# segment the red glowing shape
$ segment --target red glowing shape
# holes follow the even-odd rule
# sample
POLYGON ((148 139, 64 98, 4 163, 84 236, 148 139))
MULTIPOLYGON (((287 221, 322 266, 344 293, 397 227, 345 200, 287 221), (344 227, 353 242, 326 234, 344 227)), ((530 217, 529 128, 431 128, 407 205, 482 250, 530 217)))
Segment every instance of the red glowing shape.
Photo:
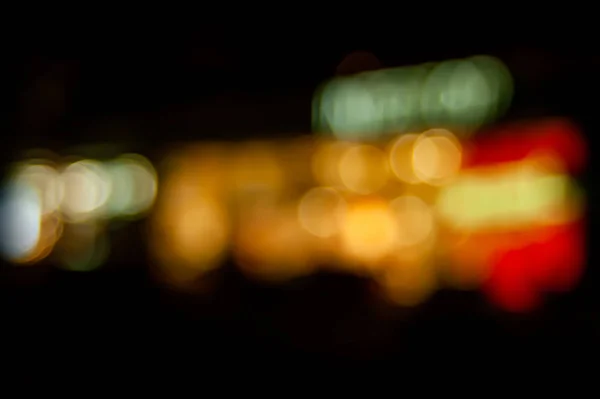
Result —
POLYGON ((580 279, 584 268, 584 256, 583 225, 580 221, 566 225, 546 228, 544 232, 544 240, 502 253, 499 253, 491 268, 491 273, 484 290, 492 302, 506 310, 516 312, 527 312, 536 308, 541 302, 544 293, 551 292, 565 292, 573 289, 580 279))
POLYGON ((525 251, 530 264, 529 268, 531 277, 537 284, 540 289, 550 292, 565 292, 573 289, 580 279, 584 268, 585 255, 582 223, 578 222, 569 225, 556 227, 547 240, 529 246, 525 251))
POLYGON ((495 263, 492 267, 490 275, 484 290, 490 301, 505 310, 518 313, 528 312, 533 310, 541 304, 542 300, 542 296, 527 272, 527 259, 523 255, 521 251, 515 250, 500 255, 495 263))
POLYGON ((570 121, 558 119, 526 124, 518 124, 511 127, 488 132, 483 136, 465 144, 465 152, 463 162, 463 168, 470 168, 522 160, 534 153, 547 151, 552 153, 562 162, 568 173, 580 173, 587 162, 587 153, 585 143, 578 130, 570 121))
MULTIPOLYGON (((545 292, 563 292, 573 289, 582 276, 585 258, 584 227, 582 221, 559 226, 547 227, 539 230, 540 235, 536 241, 497 255, 490 268, 491 272, 484 291, 490 300, 505 310, 517 312, 525 312, 535 309, 542 301, 545 292)), ((588 153, 585 143, 577 127, 568 120, 560 119, 550 119, 540 122, 515 124, 495 130, 464 144, 463 168, 468 169, 524 160, 534 154, 549 154, 556 158, 567 173, 573 174, 580 173, 586 165, 588 153)))

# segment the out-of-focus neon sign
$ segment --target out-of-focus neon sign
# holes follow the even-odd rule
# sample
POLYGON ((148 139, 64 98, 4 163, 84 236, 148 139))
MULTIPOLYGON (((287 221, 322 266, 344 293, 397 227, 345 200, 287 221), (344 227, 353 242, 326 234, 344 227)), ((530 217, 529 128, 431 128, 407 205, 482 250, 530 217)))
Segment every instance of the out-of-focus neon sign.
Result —
MULTIPOLYGON (((491 301, 504 309, 518 312, 531 310, 540 305, 546 293, 568 291, 576 285, 582 274, 585 260, 584 225, 581 204, 576 201, 579 197, 568 192, 567 188, 576 186, 569 175, 579 173, 585 165, 587 157, 585 144, 576 127, 566 120, 549 120, 542 123, 517 125, 509 129, 493 133, 465 144, 464 169, 469 173, 480 174, 479 185, 472 183, 470 194, 459 197, 469 204, 490 201, 499 202, 502 206, 491 208, 491 212, 477 212, 478 208, 472 205, 467 212, 458 211, 451 216, 447 208, 447 220, 454 218, 454 228, 462 228, 469 232, 468 244, 462 248, 463 253, 486 251, 488 276, 483 285, 483 290, 491 301), (546 161, 537 165, 546 167, 547 174, 537 169, 538 178, 524 182, 515 175, 505 174, 505 180, 484 179, 486 170, 504 168, 508 165, 532 165, 530 159, 546 161), (521 200, 532 202, 525 208, 514 195, 521 189, 521 200), (502 219, 514 222, 504 224, 502 219), (495 183, 501 187, 491 188, 495 183)), ((454 189, 465 183, 458 182, 454 189)))
POLYGON ((562 206, 570 200, 573 189, 571 179, 567 176, 559 174, 545 173, 525 164, 516 163, 505 172, 492 175, 484 173, 472 173, 463 175, 450 186, 441 192, 438 203, 442 217, 456 228, 467 229, 488 228, 492 226, 499 228, 506 227, 512 228, 516 225, 544 225, 550 223, 564 223, 566 215, 560 212, 562 206))

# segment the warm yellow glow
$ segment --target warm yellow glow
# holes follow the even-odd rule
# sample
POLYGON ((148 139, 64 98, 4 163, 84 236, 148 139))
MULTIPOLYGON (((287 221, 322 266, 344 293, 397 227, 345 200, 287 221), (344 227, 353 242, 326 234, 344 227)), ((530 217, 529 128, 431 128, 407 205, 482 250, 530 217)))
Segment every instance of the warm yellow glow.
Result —
POLYGON ((284 172, 276 156, 276 152, 272 147, 265 143, 250 143, 243 146, 238 149, 238 155, 232 160, 231 167, 231 181, 234 194, 245 200, 253 199, 259 197, 275 198, 281 193, 284 187, 284 172))
POLYGON ((391 203, 391 207, 397 216, 399 224, 398 244, 403 247, 418 245, 426 241, 433 234, 434 228, 434 219, 433 214, 428 205, 419 198, 414 196, 403 196, 396 199, 391 203))
POLYGON ((526 162, 522 162, 488 171, 482 170, 463 174, 451 185, 442 190, 438 199, 437 210, 441 217, 455 228, 470 229, 486 227, 502 228, 538 224, 549 224, 560 223, 574 216, 567 201, 571 187, 571 182, 568 176, 546 173, 526 162))
POLYGON ((243 271, 253 277, 265 280, 276 281, 292 278, 312 272, 315 268, 311 261, 308 237, 306 233, 299 224, 295 213, 290 209, 263 209, 254 211, 243 216, 236 236, 234 250, 236 258, 243 271))
POLYGON ((353 144, 346 142, 326 142, 319 145, 311 160, 311 166, 315 180, 322 186, 342 187, 343 183, 341 179, 339 167, 340 161, 347 150, 353 147, 353 144))
POLYGON ((34 189, 38 192, 42 206, 42 214, 46 215, 55 211, 58 209, 62 200, 64 193, 63 187, 61 183, 59 172, 51 166, 42 164, 27 164, 18 169, 15 179, 26 184, 34 189))
POLYGON ((358 260, 370 262, 382 258, 391 252, 395 247, 398 241, 399 233, 398 223, 394 213, 384 201, 373 200, 356 203, 352 205, 344 215, 342 226, 342 240, 343 248, 347 255, 358 260))
POLYGON ((358 145, 346 150, 340 160, 339 167, 339 171, 342 182, 347 189, 358 194, 371 194, 382 188, 387 183, 389 176, 389 166, 384 152, 376 147, 369 145, 358 145))
POLYGON ((303 136, 282 144, 278 149, 278 154, 281 160, 281 166, 285 173, 286 177, 286 185, 294 187, 301 187, 314 186, 315 182, 311 159, 317 149, 317 145, 311 136, 303 136))
POLYGON ((231 149, 226 145, 219 143, 212 143, 201 145, 194 145, 188 148, 182 149, 174 153, 172 157, 168 158, 162 170, 168 171, 179 179, 185 175, 189 177, 190 181, 195 181, 196 185, 201 185, 205 191, 221 195, 226 193, 230 186, 231 149))
POLYGON ((97 162, 89 160, 84 160, 72 164, 65 168, 61 175, 61 178, 64 189, 64 196, 61 205, 61 212, 70 220, 76 222, 82 222, 102 215, 103 208, 106 204, 111 192, 111 184, 110 177, 104 170, 101 164, 97 162))
POLYGON ((325 238, 333 236, 338 232, 341 218, 345 207, 345 201, 334 189, 319 187, 310 190, 303 196, 298 205, 298 218, 302 227, 312 234, 318 237, 325 238))
POLYGON ((422 134, 414 145, 412 160, 415 175, 423 182, 433 185, 441 185, 446 184, 453 179, 460 170, 462 155, 462 151, 458 140, 449 131, 442 129, 434 129, 422 134))
POLYGON ((173 234, 174 251, 183 259, 189 262, 190 265, 200 268, 205 268, 204 262, 198 262, 196 261, 213 258, 218 249, 225 238, 225 230, 223 226, 224 217, 220 209, 216 204, 209 200, 200 201, 188 209, 178 213, 174 221, 172 234, 173 234))
POLYGON ((228 235, 229 231, 225 212, 215 201, 208 199, 198 199, 196 203, 171 214, 165 231, 166 235, 164 242, 165 247, 159 249, 162 253, 162 266, 169 275, 177 280, 184 280, 193 278, 218 266, 228 243, 228 235))
POLYGON ((174 170, 161 189, 161 200, 155 209, 153 217, 152 240, 152 249, 157 257, 164 275, 174 283, 187 283, 219 265, 229 244, 230 225, 229 214, 219 197, 202 186, 196 169, 192 168, 174 170))
MULTIPOLYGON (((561 172, 561 166, 550 153, 535 154, 534 158, 500 166, 462 169, 462 150, 456 138, 448 130, 434 129, 419 135, 403 135, 390 144, 387 154, 374 143, 338 142, 290 141, 277 148, 273 143, 259 143, 223 145, 221 149, 209 146, 181 152, 167 165, 153 217, 153 240, 151 247, 166 276, 177 282, 190 282, 221 263, 229 249, 237 267, 247 276, 273 282, 287 280, 313 272, 318 268, 339 269, 375 279, 390 300, 403 306, 413 306, 425 300, 442 281, 457 288, 477 288, 486 279, 495 250, 510 249, 508 238, 500 240, 495 229, 511 232, 533 227, 531 223, 548 224, 570 220, 571 183, 561 172)), ((512 241, 523 243, 519 237, 511 236, 512 241)))
POLYGON ((406 134, 399 137, 392 145, 389 151, 389 157, 391 169, 396 177, 401 181, 406 183, 413 184, 419 182, 419 179, 417 178, 413 169, 413 151, 415 143, 419 136, 416 134, 406 134))

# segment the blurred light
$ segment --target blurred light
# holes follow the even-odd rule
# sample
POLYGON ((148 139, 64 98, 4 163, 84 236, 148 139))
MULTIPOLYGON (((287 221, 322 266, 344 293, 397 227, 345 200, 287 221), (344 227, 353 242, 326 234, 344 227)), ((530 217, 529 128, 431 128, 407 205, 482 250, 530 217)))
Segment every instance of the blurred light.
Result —
POLYGON ((384 152, 376 147, 368 145, 357 145, 346 150, 339 161, 339 172, 342 182, 347 189, 356 193, 365 195, 373 193, 380 189, 387 183, 389 175, 389 166, 384 152))
POLYGON ((111 193, 107 203, 107 207, 113 216, 132 216, 141 214, 149 209, 152 205, 155 199, 157 190, 157 178, 156 173, 150 162, 141 156, 134 154, 124 155, 114 160, 107 165, 106 169, 111 179, 111 193))
POLYGON ((312 158, 311 165, 315 180, 322 186, 328 186, 340 188, 344 185, 340 176, 340 161, 347 151, 348 149, 353 148, 353 144, 346 142, 324 142, 319 145, 312 158))
POLYGON ((64 192, 58 171, 49 165, 41 163, 26 163, 18 169, 14 178, 23 182, 37 191, 42 203, 42 213, 46 215, 55 211, 59 208, 64 192))
POLYGON ((489 279, 485 287, 487 295, 492 301, 506 310, 514 312, 527 312, 539 307, 542 301, 542 293, 534 288, 528 278, 526 271, 528 266, 527 261, 518 251, 508 251, 500 256, 499 259, 492 269, 489 279))
POLYGON ((414 67, 396 68, 365 72, 333 79, 328 82, 315 93, 313 103, 313 129, 319 132, 330 132, 340 140, 369 140, 390 134, 429 127, 442 126, 453 127, 466 134, 502 115, 511 101, 513 83, 509 72, 499 59, 486 56, 478 56, 463 60, 451 60, 436 64, 427 64, 414 67))
POLYGON ((465 146, 464 167, 468 169, 486 166, 499 165, 531 158, 533 154, 546 154, 559 161, 568 173, 580 173, 586 165, 588 155, 587 146, 577 128, 569 120, 553 119, 536 123, 524 123, 505 128, 501 128, 491 131, 487 135, 474 139, 465 146))
POLYGON ((585 227, 580 218, 574 222, 552 228, 545 228, 544 237, 535 241, 529 246, 524 249, 528 252, 523 255, 529 260, 531 275, 537 288, 547 292, 566 292, 575 288, 583 274, 585 263, 585 241, 584 237, 585 227))
POLYGON ((29 264, 37 262, 48 256, 62 233, 62 221, 59 216, 52 211, 56 206, 55 188, 53 180, 56 176, 52 169, 47 169, 42 163, 25 164, 19 166, 10 178, 4 190, 0 219, 2 223, 2 251, 6 259, 14 263, 29 264))
POLYGON ((449 131, 441 129, 434 129, 424 133, 419 137, 414 145, 412 161, 415 174, 420 180, 428 184, 435 185, 440 185, 447 184, 459 171, 461 164, 461 149, 457 139, 449 131))
POLYGON ((530 240, 513 240, 510 246, 497 250, 495 256, 491 257, 490 274, 483 287, 490 300, 504 309, 515 312, 526 312, 534 309, 542 304, 544 294, 551 292, 563 292, 573 289, 580 279, 583 272, 585 253, 583 235, 583 226, 580 220, 563 225, 530 230, 530 240))
POLYGON ((88 160, 82 160, 74 163, 66 167, 61 174, 61 178, 64 189, 64 197, 60 208, 62 213, 72 222, 82 222, 99 217, 104 216, 104 207, 107 203, 111 192, 111 182, 110 177, 99 162, 88 160))
POLYGON ((479 72, 484 78, 489 91, 489 98, 487 113, 485 116, 485 121, 489 122, 505 113, 509 107, 513 94, 514 86, 513 79, 509 70, 499 59, 490 56, 480 55, 469 58, 469 61, 477 68, 479 72))
POLYGON ((21 183, 12 183, 5 190, 2 202, 2 251, 4 256, 9 260, 18 262, 23 259, 27 259, 36 249, 40 237, 41 229, 42 205, 39 196, 35 189, 21 183))
POLYGON ((10 182, 5 200, 2 221, 4 251, 7 258, 13 263, 34 263, 43 259, 55 251, 55 260, 69 270, 91 270, 99 266, 107 259, 109 248, 108 238, 97 225, 97 221, 112 217, 132 216, 150 209, 156 194, 156 175, 150 162, 138 155, 128 154, 105 164, 91 160, 79 160, 62 166, 59 171, 51 161, 39 158, 40 153, 54 159, 53 153, 43 150, 35 150, 27 153, 34 157, 17 164, 9 177, 10 182))
POLYGON ((187 153, 173 164, 166 174, 164 182, 161 186, 161 198, 154 209, 151 228, 151 249, 158 262, 160 276, 177 285, 190 283, 203 274, 219 266, 225 251, 229 244, 230 226, 229 213, 220 199, 219 186, 209 184, 205 187, 204 182, 214 182, 210 173, 211 169, 206 169, 206 164, 196 161, 187 153))
POLYGON ((296 188, 303 188, 314 186, 315 182, 312 161, 308 161, 312 159, 318 145, 312 136, 305 135, 280 144, 278 154, 281 161, 281 169, 285 175, 285 182, 286 186, 291 187, 292 191, 296 192, 296 188))
POLYGON ((401 136, 393 142, 389 152, 391 169, 396 177, 401 181, 407 183, 414 184, 420 181, 416 176, 413 167, 413 154, 414 146, 419 136, 416 134, 407 134, 401 136))
POLYGON ((154 241, 154 250, 158 256, 161 268, 167 278, 176 283, 187 283, 208 271, 218 267, 228 243, 229 232, 228 217, 225 210, 215 199, 198 197, 187 203, 174 204, 169 208, 159 211, 154 241))
POLYGON ((170 177, 173 173, 179 179, 185 175, 188 180, 191 189, 193 182, 202 186, 206 192, 222 195, 227 194, 231 184, 230 167, 231 149, 222 143, 211 143, 203 145, 189 145, 181 148, 168 157, 166 162, 163 163, 164 172, 170 177))
POLYGON ((182 211, 178 218, 174 220, 175 224, 172 233, 175 239, 176 251, 184 257, 192 260, 201 258, 206 251, 197 242, 203 241, 215 233, 217 237, 222 236, 222 229, 219 227, 223 218, 219 213, 219 207, 213 202, 209 200, 197 203, 189 209, 182 211))
POLYGON ((345 209, 345 201, 334 189, 319 187, 311 190, 306 193, 299 202, 298 211, 298 216, 301 226, 310 233, 318 237, 325 238, 333 236, 338 232, 341 218, 345 209))
POLYGON ((423 94, 421 98, 421 111, 422 117, 430 127, 442 125, 459 126, 478 126, 486 122, 487 116, 495 116, 490 114, 496 105, 494 101, 497 93, 491 93, 493 88, 484 75, 471 60, 454 60, 438 64, 431 72, 423 89, 423 94))
POLYGON ((477 231, 465 233, 454 231, 446 231, 449 235, 443 238, 446 252, 444 254, 446 261, 441 263, 445 280, 451 287, 459 289, 477 289, 489 276, 492 259, 498 253, 509 249, 521 240, 511 232, 489 232, 484 230, 482 233, 477 231))
MULTIPOLYGON (((152 251, 164 275, 172 282, 187 283, 222 263, 229 248, 241 271, 250 277, 271 281, 282 281, 311 273, 318 267, 338 267, 376 279, 389 299, 403 306, 413 306, 425 300, 443 282, 458 289, 483 289, 493 303, 508 310, 529 310, 540 304, 544 293, 572 289, 581 276, 583 265, 582 232, 571 226, 583 217, 582 194, 568 174, 584 152, 572 127, 549 123, 505 129, 509 132, 526 132, 522 146, 515 137, 461 141, 449 130, 437 128, 418 134, 395 135, 386 153, 380 149, 387 143, 304 139, 284 143, 260 142, 233 145, 213 144, 190 146, 169 157, 152 217, 152 251), (517 271, 505 263, 514 257, 519 258, 517 271), (493 147, 502 142, 500 150, 493 147)), ((485 119, 484 111, 494 115, 502 106, 494 100, 478 103, 470 97, 485 92, 485 72, 475 73, 474 65, 488 62, 483 58, 451 66, 452 83, 438 87, 440 112, 451 120, 451 110, 471 110, 473 120, 485 119)), ((396 74, 392 70, 361 78, 361 84, 371 85, 379 96, 392 96, 382 82, 396 74)), ((114 190, 106 208, 113 209, 114 200, 114 190)), ((113 178, 112 189, 119 185, 113 178)))
POLYGON ((242 218, 236 238, 234 248, 236 260, 244 272, 252 277, 270 281, 279 281, 293 278, 307 274, 315 270, 311 261, 311 255, 308 249, 309 242, 306 234, 299 224, 295 212, 285 209, 262 208, 253 211, 242 218))
POLYGON ((493 173, 482 171, 461 175, 453 185, 443 189, 439 196, 438 211, 443 218, 455 228, 470 229, 484 227, 508 228, 520 225, 561 223, 573 213, 564 207, 569 207, 570 189, 570 179, 566 176, 546 174, 522 163, 505 167, 493 173))
POLYGON ((237 155, 231 161, 231 181, 234 192, 239 198, 245 202, 263 199, 271 200, 278 197, 281 194, 284 187, 284 173, 277 159, 277 152, 267 143, 247 143, 238 148, 237 155))
POLYGON ((432 212, 428 205, 418 197, 410 196, 404 196, 398 198, 391 202, 391 209, 396 213, 399 224, 398 245, 405 247, 421 244, 426 241, 433 234, 435 224, 432 212))
POLYGON ((381 259, 392 251, 397 243, 400 232, 397 220, 393 212, 384 201, 376 200, 365 200, 350 205, 344 216, 342 224, 342 240, 343 248, 347 255, 355 259, 369 263, 381 259))
POLYGON ((373 131, 372 126, 381 119, 381 110, 378 106, 376 98, 370 92, 366 82, 351 78, 338 78, 324 92, 325 98, 322 104, 322 112, 327 123, 336 134, 339 139, 352 140, 361 139, 373 131))

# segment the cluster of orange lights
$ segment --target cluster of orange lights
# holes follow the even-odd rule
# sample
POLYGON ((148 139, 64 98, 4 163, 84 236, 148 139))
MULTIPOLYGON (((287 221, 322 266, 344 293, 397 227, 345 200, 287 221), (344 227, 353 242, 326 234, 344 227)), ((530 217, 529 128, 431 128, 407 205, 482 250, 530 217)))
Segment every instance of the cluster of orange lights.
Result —
POLYGON ((311 273, 321 268, 332 268, 374 278, 386 298, 400 305, 411 306, 427 299, 439 287, 482 288, 490 299, 507 310, 528 311, 541 303, 545 292, 571 289, 577 282, 583 269, 582 200, 571 174, 579 172, 585 161, 585 148, 575 128, 562 120, 513 127, 502 134, 490 134, 485 139, 462 142, 446 129, 433 129, 417 134, 404 134, 387 143, 316 140, 308 137, 284 142, 254 142, 235 145, 217 143, 185 147, 174 152, 167 160, 151 226, 152 249, 160 275, 177 284, 187 284, 220 265, 230 252, 243 272, 255 278, 279 281, 311 273))

